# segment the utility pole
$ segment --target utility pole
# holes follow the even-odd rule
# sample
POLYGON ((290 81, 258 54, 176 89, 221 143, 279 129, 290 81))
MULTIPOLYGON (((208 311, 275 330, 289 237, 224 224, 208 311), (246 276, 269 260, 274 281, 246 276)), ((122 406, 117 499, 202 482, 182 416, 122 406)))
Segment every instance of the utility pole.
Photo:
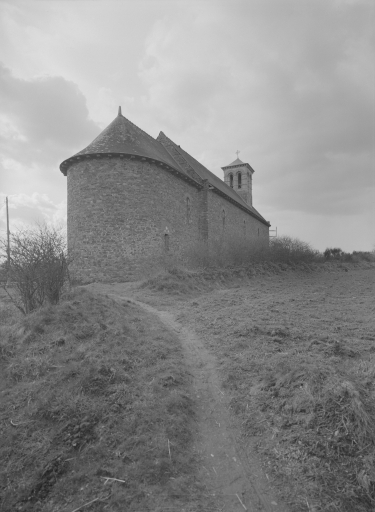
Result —
POLYGON ((9 214, 8 201, 8 197, 6 197, 6 207, 7 227, 7 268, 8 278, 9 280, 10 264, 10 239, 9 220, 9 214))

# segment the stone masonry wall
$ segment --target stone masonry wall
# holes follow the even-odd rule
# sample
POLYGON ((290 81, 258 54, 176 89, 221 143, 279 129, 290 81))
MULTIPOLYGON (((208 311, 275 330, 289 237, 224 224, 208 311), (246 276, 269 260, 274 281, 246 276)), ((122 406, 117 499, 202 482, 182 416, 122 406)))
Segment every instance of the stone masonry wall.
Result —
POLYGON ((163 255, 165 248, 165 229, 169 231, 168 242, 170 254, 176 254, 186 249, 200 238, 202 194, 201 190, 161 168, 155 163, 143 162, 138 160, 105 157, 98 159, 91 159, 72 165, 68 171, 68 247, 74 259, 72 267, 76 277, 85 280, 125 280, 129 278, 128 271, 138 263, 142 266, 147 259, 152 266, 152 259, 163 255))
POLYGON ((159 259, 175 256, 181 257, 198 247, 199 251, 207 245, 203 241, 208 241, 208 247, 214 250, 220 245, 233 247, 233 242, 246 240, 268 244, 268 227, 235 205, 211 190, 207 181, 196 185, 162 168, 158 164, 136 159, 105 156, 101 158, 90 158, 72 165, 68 170, 68 249, 73 258, 72 272, 73 276, 84 281, 120 281, 143 277, 147 266, 153 267, 159 259))
POLYGON ((240 245, 244 242, 252 244, 260 244, 267 247, 269 242, 269 227, 252 216, 245 211, 237 207, 233 204, 214 192, 210 191, 208 201, 208 213, 209 237, 210 247, 215 250, 221 245, 227 246, 236 244, 240 245), (223 212, 225 212, 225 219, 223 222, 223 212))

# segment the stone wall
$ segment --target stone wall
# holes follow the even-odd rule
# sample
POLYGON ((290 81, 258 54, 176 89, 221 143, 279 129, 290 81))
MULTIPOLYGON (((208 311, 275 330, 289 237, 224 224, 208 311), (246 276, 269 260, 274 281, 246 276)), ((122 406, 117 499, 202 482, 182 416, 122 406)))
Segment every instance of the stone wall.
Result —
POLYGON ((185 250, 199 238, 204 221, 200 217, 203 189, 195 187, 158 166, 156 163, 142 162, 136 160, 104 157, 100 159, 91 159, 72 165, 68 171, 68 247, 74 259, 72 267, 76 277, 86 280, 117 280, 129 278, 128 272, 144 265, 147 260, 152 264, 152 259, 163 255, 166 243, 165 234, 167 229, 169 252, 175 254, 185 250))
POLYGON ((137 159, 104 156, 100 158, 93 157, 73 164, 68 171, 68 247, 73 259, 72 272, 75 277, 84 281, 120 281, 144 277, 148 266, 156 265, 157 261, 170 256, 182 257, 198 246, 201 248, 218 241, 223 244, 233 244, 234 239, 268 243, 268 227, 241 209, 209 189, 208 182, 203 180, 200 184, 194 184, 185 177, 164 169, 157 164, 137 159), (225 220, 223 224, 223 211, 225 211, 225 220))
POLYGON ((208 211, 209 239, 217 245, 217 241, 226 244, 232 244, 236 239, 239 243, 246 242, 249 244, 260 244, 264 246, 268 246, 269 238, 269 227, 248 213, 214 192, 210 190, 208 202, 208 211))

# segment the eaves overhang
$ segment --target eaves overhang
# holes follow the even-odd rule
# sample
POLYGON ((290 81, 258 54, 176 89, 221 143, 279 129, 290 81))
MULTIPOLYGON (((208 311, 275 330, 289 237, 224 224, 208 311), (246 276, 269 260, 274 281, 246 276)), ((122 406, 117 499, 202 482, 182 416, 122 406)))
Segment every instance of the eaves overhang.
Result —
POLYGON ((89 160, 99 160, 105 158, 114 158, 136 160, 143 162, 148 162, 154 164, 156 164, 176 177, 189 183, 199 189, 203 189, 202 185, 180 170, 161 160, 142 155, 137 155, 125 153, 118 153, 113 152, 109 153, 97 153, 76 155, 67 159, 60 164, 60 169, 64 176, 67 176, 68 170, 73 164, 89 160))
POLYGON ((251 171, 253 173, 255 173, 255 170, 247 163, 240 163, 242 164, 231 165, 225 166, 220 168, 224 171, 230 169, 244 168, 245 167, 251 171))

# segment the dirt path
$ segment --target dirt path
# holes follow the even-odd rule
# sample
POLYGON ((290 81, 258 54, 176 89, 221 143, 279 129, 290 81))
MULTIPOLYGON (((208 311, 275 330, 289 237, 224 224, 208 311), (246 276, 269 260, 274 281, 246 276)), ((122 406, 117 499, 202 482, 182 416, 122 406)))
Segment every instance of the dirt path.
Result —
POLYGON ((110 293, 112 297, 123 300, 128 300, 158 317, 168 329, 173 330, 179 337, 185 352, 187 366, 193 377, 193 391, 197 408, 197 438, 195 449, 201 461, 201 465, 199 477, 206 487, 208 493, 216 498, 217 504, 217 511, 228 512, 246 511, 251 512, 286 512, 287 510, 272 493, 271 489, 259 463, 256 459, 249 460, 237 441, 238 431, 233 420, 229 415, 228 398, 220 388, 220 383, 216 368, 216 359, 204 346, 193 330, 183 326, 177 322, 173 313, 166 311, 159 311, 151 306, 128 297, 110 293))

